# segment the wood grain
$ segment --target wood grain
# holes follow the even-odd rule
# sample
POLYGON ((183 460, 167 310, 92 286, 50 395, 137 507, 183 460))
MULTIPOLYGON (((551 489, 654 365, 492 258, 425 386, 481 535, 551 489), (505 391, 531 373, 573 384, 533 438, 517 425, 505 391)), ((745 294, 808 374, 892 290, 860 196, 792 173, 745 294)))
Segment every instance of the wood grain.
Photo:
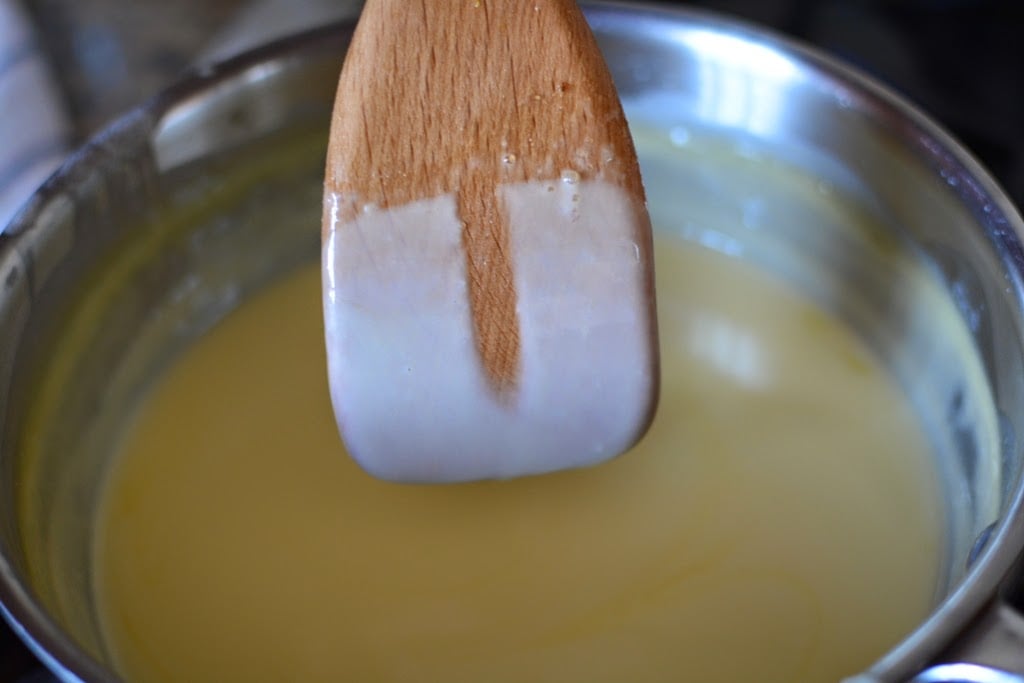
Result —
MULTIPOLYGON (((500 396, 515 392, 521 358, 508 220, 497 189, 501 184, 556 180, 567 170, 585 180, 603 180, 620 186, 636 199, 637 225, 647 226, 645 203, 635 152, 612 80, 592 34, 574 0, 368 0, 340 76, 331 130, 324 189, 339 196, 338 224, 349 221, 370 204, 381 209, 454 193, 462 223, 474 341, 492 387, 500 396)), ((649 250, 650 235, 638 234, 636 243, 649 250)))

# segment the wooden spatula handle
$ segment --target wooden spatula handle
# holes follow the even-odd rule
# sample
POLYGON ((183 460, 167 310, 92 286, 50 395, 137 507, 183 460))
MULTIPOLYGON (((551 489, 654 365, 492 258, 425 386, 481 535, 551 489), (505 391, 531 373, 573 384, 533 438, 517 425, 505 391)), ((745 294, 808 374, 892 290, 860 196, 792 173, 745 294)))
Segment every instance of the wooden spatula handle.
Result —
POLYGON ((462 228, 475 345, 494 391, 505 396, 516 389, 521 361, 517 299, 507 212, 498 189, 503 185, 539 181, 562 182, 601 180, 619 185, 642 203, 643 194, 633 148, 614 89, 596 43, 574 0, 368 0, 339 85, 337 103, 364 102, 361 117, 334 118, 351 126, 333 129, 331 157, 344 156, 345 168, 327 168, 327 187, 347 200, 338 207, 337 221, 348 221, 368 206, 385 209, 425 198, 455 194, 462 228), (531 37, 524 51, 521 36, 531 37), (465 72, 451 73, 453 63, 465 72), (400 129, 387 123, 402 120, 400 129), (374 74, 363 70, 376 64, 374 74), (595 130, 611 134, 594 136, 595 130))

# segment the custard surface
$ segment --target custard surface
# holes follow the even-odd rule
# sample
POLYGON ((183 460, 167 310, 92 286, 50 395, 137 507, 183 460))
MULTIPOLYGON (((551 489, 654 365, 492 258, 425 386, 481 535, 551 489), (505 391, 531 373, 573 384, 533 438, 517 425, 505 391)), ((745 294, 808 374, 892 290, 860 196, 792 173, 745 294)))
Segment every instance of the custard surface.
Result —
POLYGON ((328 397, 318 266, 302 271, 251 299, 187 351, 157 384, 128 429, 101 504, 95 550, 96 593, 107 643, 124 676, 130 681, 378 681, 456 683, 722 681, 832 682, 868 665, 914 627, 929 609, 937 581, 942 518, 925 438, 901 391, 851 333, 809 301, 752 266, 710 250, 659 236, 656 259, 663 379, 660 406, 650 433, 634 450, 602 466, 527 479, 446 486, 395 485, 374 480, 348 458, 339 441, 328 397))

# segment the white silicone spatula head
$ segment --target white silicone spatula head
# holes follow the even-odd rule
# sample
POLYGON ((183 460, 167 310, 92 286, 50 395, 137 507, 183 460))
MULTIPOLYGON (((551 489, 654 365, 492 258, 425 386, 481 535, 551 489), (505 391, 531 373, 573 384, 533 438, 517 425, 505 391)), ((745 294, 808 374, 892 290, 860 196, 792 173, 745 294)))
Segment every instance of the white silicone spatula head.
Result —
POLYGON ((339 79, 326 168, 323 234, 324 307, 331 394, 339 427, 351 454, 373 475, 396 481, 442 482, 518 476, 592 464, 625 451, 647 430, 657 400, 658 376, 651 233, 634 149, 612 80, 575 0, 368 0, 339 79))

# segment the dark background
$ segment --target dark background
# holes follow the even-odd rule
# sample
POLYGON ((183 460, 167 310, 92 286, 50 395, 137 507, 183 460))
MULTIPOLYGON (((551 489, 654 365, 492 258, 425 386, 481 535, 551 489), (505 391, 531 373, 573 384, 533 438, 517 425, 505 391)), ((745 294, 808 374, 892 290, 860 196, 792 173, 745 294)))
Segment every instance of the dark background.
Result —
MULTIPOLYGON (((673 4, 705 8, 767 26, 816 46, 864 70, 904 94, 948 128, 992 171, 1020 208, 1024 206, 1024 0, 696 0, 689 2, 678 1, 673 4)), ((26 0, 25 5, 39 28, 39 40, 55 67, 72 123, 72 146, 81 142, 118 114, 156 92, 179 76, 235 18, 244 2, 229 0, 26 0)), ((4 625, 0 623, 0 683, 44 683, 52 680, 4 625)))

